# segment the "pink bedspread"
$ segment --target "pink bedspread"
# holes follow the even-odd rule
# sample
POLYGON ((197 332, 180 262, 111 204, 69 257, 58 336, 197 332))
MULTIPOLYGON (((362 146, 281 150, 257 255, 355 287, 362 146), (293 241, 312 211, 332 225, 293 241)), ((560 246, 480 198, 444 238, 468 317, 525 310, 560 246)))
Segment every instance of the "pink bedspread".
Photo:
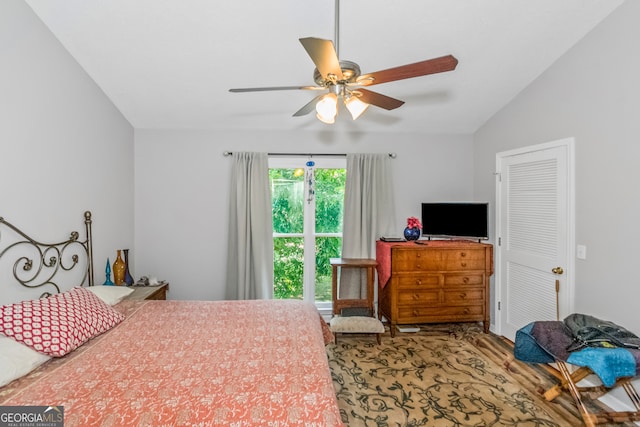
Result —
POLYGON ((323 341, 323 335, 315 306, 298 301, 277 301, 228 301, 206 302, 164 301, 124 301, 116 307, 128 316, 124 322, 64 357, 51 360, 30 374, 0 389, 0 405, 64 405, 66 426, 259 426, 342 426, 323 341))

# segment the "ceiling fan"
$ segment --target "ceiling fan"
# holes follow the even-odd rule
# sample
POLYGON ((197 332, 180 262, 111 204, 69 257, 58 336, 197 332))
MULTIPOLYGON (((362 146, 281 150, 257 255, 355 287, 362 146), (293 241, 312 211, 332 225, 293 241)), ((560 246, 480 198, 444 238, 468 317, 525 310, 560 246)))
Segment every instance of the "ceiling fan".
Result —
POLYGON ((335 0, 335 34, 336 46, 331 40, 309 37, 298 39, 301 43, 316 66, 314 73, 315 86, 285 86, 229 89, 230 92, 248 92, 294 90, 306 90, 329 91, 317 96, 292 115, 295 117, 307 115, 315 109, 317 118, 321 121, 328 124, 334 124, 338 109, 338 99, 342 99, 355 121, 371 104, 389 111, 399 107, 405 102, 364 88, 369 86, 454 70, 459 62, 452 54, 419 62, 400 66, 362 75, 359 65, 354 62, 338 59, 339 0, 335 0))

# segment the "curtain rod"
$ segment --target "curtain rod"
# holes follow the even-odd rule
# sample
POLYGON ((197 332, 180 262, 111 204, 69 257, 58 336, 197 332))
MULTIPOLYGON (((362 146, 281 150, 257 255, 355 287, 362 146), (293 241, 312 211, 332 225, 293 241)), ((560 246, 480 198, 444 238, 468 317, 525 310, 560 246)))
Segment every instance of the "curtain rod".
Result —
MULTIPOLYGON (((279 153, 266 153, 270 156, 305 156, 314 157, 312 156, 321 157, 325 156, 328 157, 346 157, 347 153, 279 153)), ((223 154, 225 157, 233 155, 233 152, 228 151, 224 151, 223 154)), ((388 153, 388 156, 393 159, 397 157, 396 153, 388 153)))

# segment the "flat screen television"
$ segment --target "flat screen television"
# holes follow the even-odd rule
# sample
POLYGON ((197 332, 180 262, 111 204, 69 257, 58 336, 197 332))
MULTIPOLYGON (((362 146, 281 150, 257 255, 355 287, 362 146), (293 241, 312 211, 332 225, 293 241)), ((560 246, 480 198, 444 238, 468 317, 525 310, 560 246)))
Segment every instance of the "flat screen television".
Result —
POLYGON ((438 202, 436 203, 422 203, 422 222, 423 228, 422 233, 424 237, 465 238, 463 239, 485 240, 489 238, 488 233, 488 203, 484 202, 438 202))

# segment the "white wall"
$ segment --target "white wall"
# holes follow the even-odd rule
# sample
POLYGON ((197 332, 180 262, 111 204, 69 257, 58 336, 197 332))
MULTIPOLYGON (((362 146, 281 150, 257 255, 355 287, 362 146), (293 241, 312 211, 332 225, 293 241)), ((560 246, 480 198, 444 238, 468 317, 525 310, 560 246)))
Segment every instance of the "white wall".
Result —
POLYGON ((405 217, 418 214, 421 200, 494 200, 495 152, 572 136, 576 138, 577 173, 576 242, 588 246, 588 258, 576 263, 576 309, 618 321, 640 332, 640 321, 634 313, 640 290, 634 275, 635 243, 640 235, 640 201, 637 188, 640 172, 636 164, 640 154, 638 109, 640 64, 636 43, 640 36, 640 3, 629 0, 473 136, 474 144, 469 136, 453 136, 402 134, 341 134, 332 127, 321 133, 194 132, 137 130, 134 159, 134 130, 90 78, 22 1, 0 1, 0 214, 43 240, 56 239, 67 230, 82 230, 82 212, 88 209, 94 212, 96 280, 102 282, 105 258, 114 256, 116 248, 131 247, 134 275, 153 274, 172 281, 172 298, 217 299, 223 296, 222 280, 226 263, 227 183, 230 161, 221 154, 226 150, 317 152, 397 152, 398 158, 394 162, 398 226, 401 231, 405 217))
POLYGON ((228 204, 228 181, 232 159, 222 155, 224 151, 294 152, 299 153, 395 152, 398 156, 392 163, 393 167, 399 236, 404 228, 407 216, 420 216, 420 202, 434 200, 471 200, 473 195, 473 149, 471 136, 452 136, 401 134, 343 134, 333 127, 322 133, 231 132, 136 130, 135 159, 135 189, 136 205, 135 216, 136 276, 154 274, 170 282, 169 299, 223 299, 226 263, 228 204))
POLYGON ((640 181, 640 139, 639 103, 640 99, 640 60, 637 43, 640 38, 640 1, 627 1, 475 134, 475 193, 477 198, 495 201, 494 186, 495 154, 504 150, 571 137, 576 138, 576 241, 587 246, 587 260, 576 260, 576 310, 614 321, 640 333, 640 319, 637 315, 640 287, 636 267, 640 253, 637 243, 640 239, 640 194, 638 188, 640 181))
MULTIPOLYGON (((66 239, 70 232, 76 230, 84 236, 84 210, 92 210, 94 219, 94 248, 96 264, 96 282, 104 282, 104 267, 107 256, 114 257, 116 248, 133 247, 133 129, 109 100, 22 0, 3 0, 0 4, 0 136, 0 215, 41 241, 58 241, 66 239)), ((10 299, 9 290, 2 288, 2 300, 10 299)))

